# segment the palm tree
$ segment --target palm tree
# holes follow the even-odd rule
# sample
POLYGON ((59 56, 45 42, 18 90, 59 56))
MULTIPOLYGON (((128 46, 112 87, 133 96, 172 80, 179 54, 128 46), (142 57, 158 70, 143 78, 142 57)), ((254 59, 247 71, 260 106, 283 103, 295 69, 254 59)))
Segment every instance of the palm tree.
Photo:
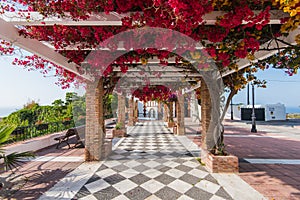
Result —
POLYGON ((3 148, 2 149, 3 144, 7 141, 10 135, 13 131, 16 128, 13 126, 0 126, 0 162, 3 158, 4 168, 6 170, 10 169, 11 170, 14 168, 18 167, 24 161, 21 159, 25 158, 34 157, 34 155, 33 153, 28 151, 24 152, 18 153, 15 152, 8 155, 5 155, 5 152, 3 148))

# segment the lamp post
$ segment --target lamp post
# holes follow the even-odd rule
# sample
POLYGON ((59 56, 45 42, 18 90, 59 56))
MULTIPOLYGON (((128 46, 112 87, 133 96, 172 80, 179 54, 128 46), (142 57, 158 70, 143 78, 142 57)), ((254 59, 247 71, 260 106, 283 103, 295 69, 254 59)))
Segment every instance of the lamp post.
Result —
POLYGON ((250 105, 250 98, 249 95, 250 97, 249 93, 250 93, 249 89, 250 91, 249 86, 249 82, 247 85, 247 105, 250 105))
POLYGON ((146 117, 146 102, 144 102, 143 111, 143 116, 146 117))
POLYGON ((255 109, 254 96, 254 85, 252 82, 252 125, 251 132, 255 133, 257 132, 256 125, 255 109))
POLYGON ((231 120, 233 120, 233 103, 231 98, 231 105, 230 103, 231 107, 231 120))
MULTIPOLYGON (((250 84, 248 81, 247 85, 247 105, 250 105, 250 91, 249 84, 250 84)), ((247 74, 246 76, 247 80, 249 80, 249 75, 251 74, 247 74)))

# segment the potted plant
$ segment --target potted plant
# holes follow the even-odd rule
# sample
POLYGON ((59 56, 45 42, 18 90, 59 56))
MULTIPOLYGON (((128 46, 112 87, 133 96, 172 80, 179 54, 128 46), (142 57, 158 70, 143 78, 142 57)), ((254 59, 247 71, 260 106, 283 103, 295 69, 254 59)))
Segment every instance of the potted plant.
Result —
POLYGON ((126 135, 126 130, 122 123, 120 122, 118 122, 113 130, 113 137, 125 137, 126 135))
POLYGON ((238 157, 229 154, 225 155, 216 155, 210 152, 204 151, 202 149, 201 154, 201 160, 204 164, 205 163, 207 169, 212 173, 238 173, 239 171, 238 161, 238 157))
POLYGON ((174 118, 168 120, 168 128, 173 128, 175 125, 175 123, 173 119, 174 118))
POLYGON ((221 136, 219 140, 215 146, 212 149, 208 150, 202 149, 201 152, 201 162, 205 164, 206 168, 212 173, 239 173, 238 157, 235 156, 230 154, 225 150, 225 146, 223 142, 223 134, 224 130, 222 126, 221 132, 221 136))

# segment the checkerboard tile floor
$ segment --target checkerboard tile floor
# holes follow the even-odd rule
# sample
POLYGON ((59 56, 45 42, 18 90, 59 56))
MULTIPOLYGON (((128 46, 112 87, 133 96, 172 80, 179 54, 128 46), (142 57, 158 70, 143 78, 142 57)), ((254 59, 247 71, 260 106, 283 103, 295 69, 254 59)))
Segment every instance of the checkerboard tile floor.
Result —
POLYGON ((164 200, 183 199, 219 200, 223 199, 230 200, 232 198, 191 154, 177 139, 176 136, 172 135, 168 129, 164 127, 162 122, 146 122, 138 124, 131 132, 130 136, 126 138, 78 192, 73 199, 85 199, 90 200, 99 199, 103 200, 120 199, 130 199, 134 200, 149 199, 160 199, 164 200))

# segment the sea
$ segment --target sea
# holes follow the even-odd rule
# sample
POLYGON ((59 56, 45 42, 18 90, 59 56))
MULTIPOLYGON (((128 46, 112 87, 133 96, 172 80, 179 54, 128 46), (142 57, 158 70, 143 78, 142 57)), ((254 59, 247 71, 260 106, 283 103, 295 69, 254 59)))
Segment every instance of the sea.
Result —
MULTIPOLYGON (((11 107, 7 107, 1 108, 0 106, 0 118, 6 117, 7 116, 13 112, 14 112, 18 110, 22 108, 11 107)), ((298 107, 286 107, 286 113, 299 113, 300 115, 300 106, 298 107)))
POLYGON ((14 112, 22 108, 12 107, 0 107, 0 118, 1 118, 5 117, 14 112))
POLYGON ((286 113, 299 113, 300 115, 300 106, 298 107, 286 107, 286 113))

